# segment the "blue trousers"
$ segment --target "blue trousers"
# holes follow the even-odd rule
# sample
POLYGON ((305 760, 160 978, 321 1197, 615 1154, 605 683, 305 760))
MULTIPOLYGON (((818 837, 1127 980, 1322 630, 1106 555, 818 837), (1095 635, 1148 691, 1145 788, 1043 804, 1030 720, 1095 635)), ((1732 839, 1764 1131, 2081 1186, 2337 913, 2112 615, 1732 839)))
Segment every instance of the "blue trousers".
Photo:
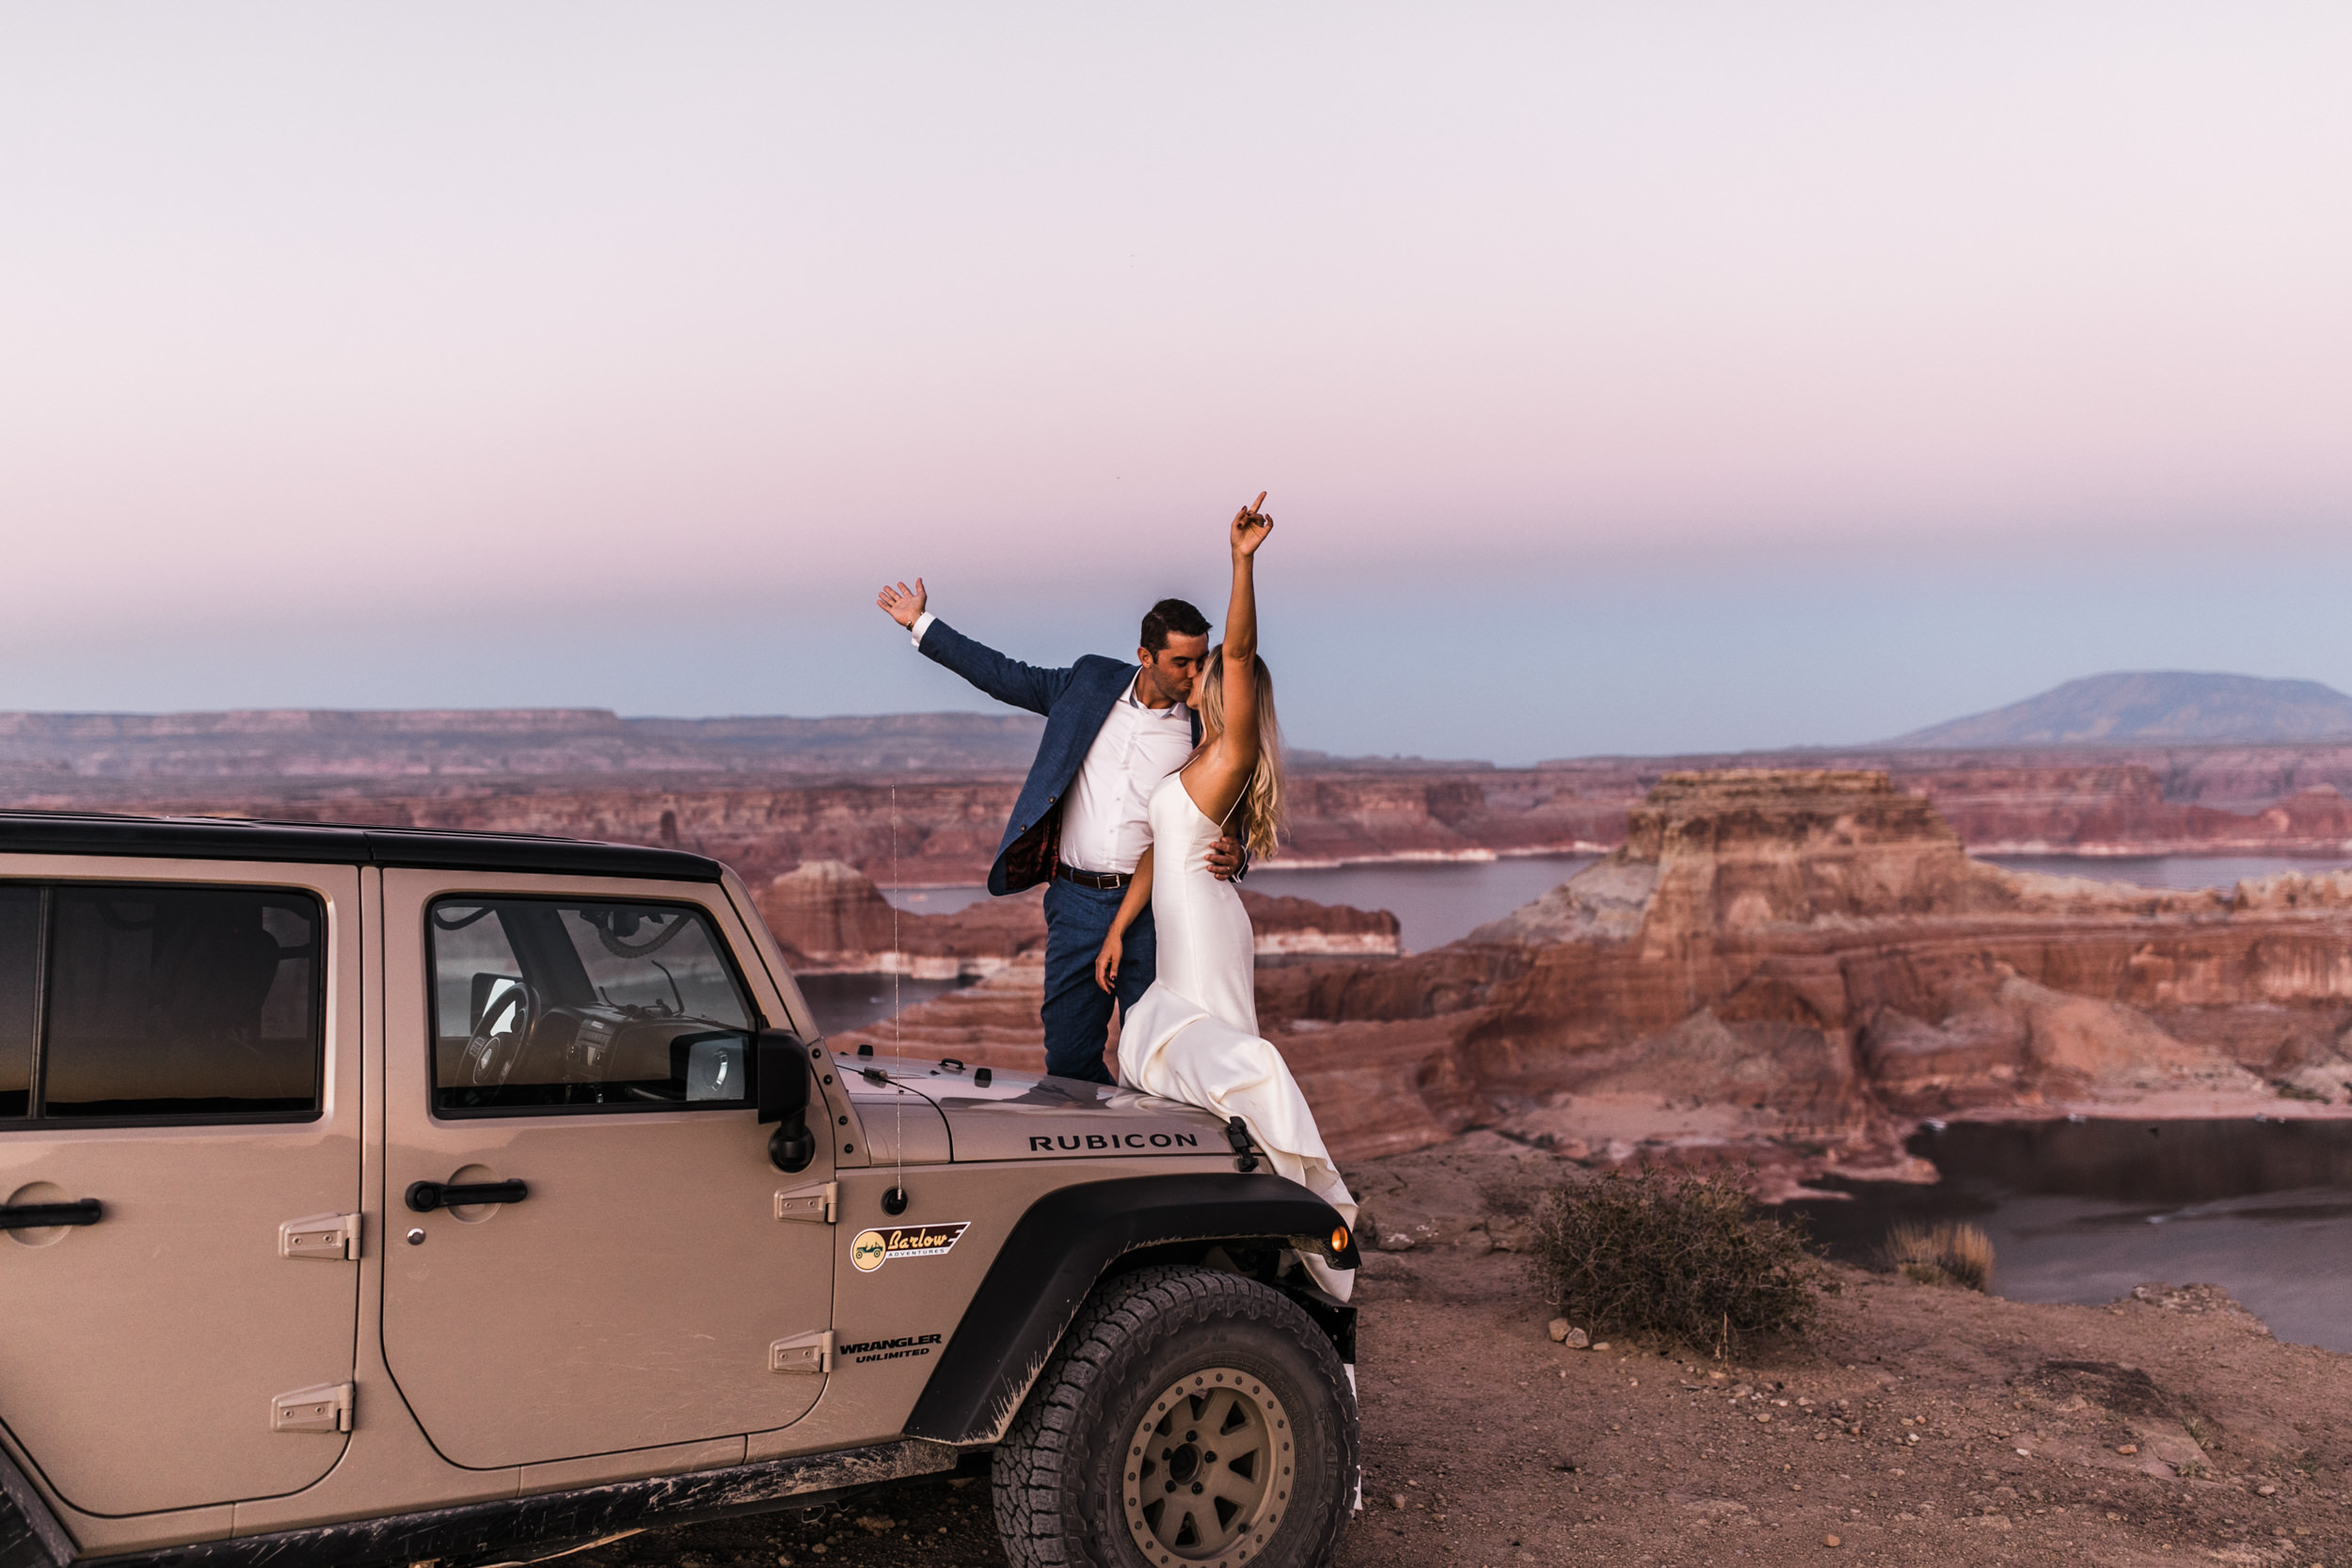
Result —
MULTIPOLYGON (((1125 891, 1090 889, 1057 879, 1050 884, 1043 902, 1048 932, 1044 996, 1041 1011, 1048 1073, 1109 1085, 1117 1080, 1103 1061, 1114 997, 1097 987, 1092 970, 1125 891)), ((1131 1008, 1153 981, 1156 968, 1156 932, 1148 905, 1125 933, 1116 997, 1122 1009, 1131 1008)))

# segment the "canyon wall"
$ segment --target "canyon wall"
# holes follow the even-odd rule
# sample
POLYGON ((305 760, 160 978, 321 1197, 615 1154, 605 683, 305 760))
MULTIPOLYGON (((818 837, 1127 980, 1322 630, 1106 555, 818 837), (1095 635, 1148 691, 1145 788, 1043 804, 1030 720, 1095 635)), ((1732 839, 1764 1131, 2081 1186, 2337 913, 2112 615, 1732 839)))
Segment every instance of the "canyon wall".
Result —
MULTIPOLYGON (((1575 800, 1587 811, 1607 804, 1627 812, 1670 773, 1762 768, 1857 768, 1885 772, 1896 788, 1929 799, 1975 853, 2119 855, 2221 854, 2352 856, 2352 746, 2022 749, 1983 752, 1879 752, 1733 754, 1713 757, 1562 760, 1532 768, 1537 793, 1575 800)), ((1623 842, 1621 826, 1607 842, 1623 842)))
MULTIPOLYGON (((2314 745, 1803 753, 1804 768, 1738 766, 1769 759, 1586 759, 1521 768, 1300 756, 1286 863, 1614 851, 1551 895, 1444 949, 1398 958, 1393 918, 1247 895, 1261 934, 1260 1010, 1343 1153, 1407 1148, 1478 1124, 1600 1158, 1749 1150, 1806 1170, 1904 1169, 1896 1140, 1919 1117, 2206 1104, 2296 1113, 2344 1100, 2352 1074, 2338 1036, 2352 1013, 2352 891, 2340 877, 2274 879, 2224 893, 2171 894, 2000 870, 1967 852, 2352 854, 2352 747, 2314 745)), ((911 1044, 976 1061, 1036 1062, 1042 921, 1036 894, 944 916, 893 912, 875 886, 976 883, 993 854, 1035 726, 1022 716, 922 716, 894 721, 627 721, 587 711, 479 715, 0 716, 0 801, 20 806, 178 812, 558 834, 693 847, 737 865, 802 968, 980 979, 888 1025, 911 1044)))
MULTIPOLYGON (((10 806, 222 815, 287 820, 539 833, 682 847, 725 860, 755 882, 806 862, 839 861, 889 886, 973 885, 983 880, 1017 792, 1019 777, 946 778, 914 774, 885 783, 871 778, 716 784, 701 779, 381 782, 366 786, 308 779, 259 788, 156 788, 153 781, 86 783, 72 789, 18 789, 4 799, 10 806)), ((1273 864, 1465 858, 1605 847, 1622 833, 1623 802, 1558 802, 1505 773, 1422 774, 1401 772, 1306 773, 1295 777, 1292 835, 1273 864)))
MULTIPOLYGON (((627 769, 596 773, 256 777, 94 776, 0 770, 0 804, 30 808, 154 811, 561 834, 691 847, 728 861, 756 882, 807 862, 838 861, 888 886, 976 884, 983 878, 1019 784, 1018 772, 831 775, 627 769)), ((1930 801, 1972 851, 1990 853, 2352 855, 2352 748, 2196 748, 2171 754, 1914 753, 1805 758, 1806 765, 1885 771, 1895 789, 1930 801)), ((1273 863, 1295 865, 1609 850, 1626 843, 1629 815, 1668 774, 1753 764, 1757 758, 1723 758, 1696 769, 1673 759, 1591 759, 1520 768, 1427 766, 1360 768, 1331 758, 1294 774, 1290 834, 1273 863)))
MULTIPOLYGON (((2352 1015, 2352 875, 2271 878, 2222 893, 2172 894, 2010 871, 1975 860, 1930 800, 1899 791, 1882 771, 1814 769, 1670 774, 1630 813, 1625 846, 1549 895, 1451 946, 1395 960, 1320 961, 1261 967, 1260 1019, 1305 1087, 1335 1151, 1355 1157, 1421 1146, 1481 1124, 1584 1158, 1760 1158, 1797 1179, 1919 1173, 1899 1149, 1901 1135, 1924 1116, 2322 1112, 2352 1097, 2352 1066, 2342 1038, 2352 1015)), ((1010 968, 985 984, 909 1011, 888 1028, 911 1049, 1032 1066, 1037 1062, 1036 992, 1010 968)))

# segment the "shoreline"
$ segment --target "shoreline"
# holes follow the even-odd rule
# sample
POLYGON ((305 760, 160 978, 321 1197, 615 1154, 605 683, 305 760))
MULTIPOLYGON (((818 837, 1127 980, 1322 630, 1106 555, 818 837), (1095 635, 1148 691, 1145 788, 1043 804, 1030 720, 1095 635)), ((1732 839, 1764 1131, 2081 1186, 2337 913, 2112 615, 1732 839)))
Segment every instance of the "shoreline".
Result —
POLYGON ((1983 1124, 2024 1124, 2048 1122, 2137 1121, 2235 1121, 2265 1122, 2352 1120, 2352 1104, 2193 1091, 2138 1101, 2084 1101, 2015 1108, 1976 1107, 1941 1116, 1916 1118, 1914 1132, 1962 1122, 1983 1124))
POLYGON ((1814 1184, 1828 1180, 1857 1186, 1931 1187, 1947 1179, 1928 1154, 1913 1152, 1914 1140, 1957 1124, 2024 1127, 2049 1124, 2216 1124, 2352 1123, 2352 1094, 2344 1102, 2297 1101, 2266 1094, 2185 1089, 2133 1098, 1967 1107, 1931 1116, 1894 1115, 1836 1129, 1781 1122, 1769 1106, 1745 1108, 1724 1104, 1661 1109, 1653 1094, 1584 1094, 1534 1116, 1523 1113, 1469 1128, 1433 1147, 1486 1148, 1490 1142, 1561 1158, 1594 1171, 1624 1170, 1652 1164, 1679 1168, 1745 1166, 1750 1189, 1759 1203, 1851 1199, 1855 1194, 1814 1184))
POLYGON ((1851 1201, 1856 1194, 1812 1185, 1830 1177, 1847 1183, 1928 1188, 1947 1180, 1929 1154, 1911 1152, 1914 1139, 1957 1124, 2014 1127, 2059 1124, 2199 1123, 2249 1126, 2296 1122, 2352 1123, 2352 1095, 2343 1103, 2309 1101, 2240 1094, 2185 1091, 2179 1094, 2125 1101, 2081 1101, 2028 1106, 1980 1106, 1937 1116, 1898 1119, 1890 1143, 1897 1157, 1887 1164, 1845 1166, 1835 1160, 1804 1159, 1777 1170, 1757 1166, 1756 1200, 1773 1205, 1795 1201, 1851 1201))
MULTIPOLYGON (((1576 840, 1573 846, 1415 851, 1389 854, 1310 860, 1277 859, 1253 863, 1252 870, 1288 872, 1333 870, 1389 865, 1480 864, 1515 860, 1602 857, 1621 847, 1576 840)), ((890 881, 876 879, 877 887, 895 893, 961 892, 986 888, 983 881, 890 881)))
MULTIPOLYGON (((2275 859, 2352 865, 2352 840, 2325 844, 2299 840, 2282 844, 2272 840, 2217 844, 2210 841, 2168 841, 2150 844, 2113 843, 2055 844, 2042 841, 2010 841, 1963 847, 1968 858, 1996 863, 2015 859, 2070 859, 2086 861, 2275 859)), ((1504 861, 1558 858, 1606 857, 1624 846, 1577 839, 1565 845, 1415 851, 1308 860, 1278 859, 1256 863, 1255 869, 1286 873, 1390 866, 1492 863, 1504 861)), ((983 881, 878 881, 877 886, 893 893, 961 892, 984 888, 983 881)))
POLYGON ((2007 859, 2078 859, 2090 861, 2145 859, 2273 859, 2340 863, 2352 862, 2352 841, 2296 839, 2228 841, 2200 840, 2159 841, 2147 845, 2108 841, 2055 845, 2038 840, 1996 842, 1991 845, 1963 845, 1964 851, 1972 858, 1997 861, 2007 859))

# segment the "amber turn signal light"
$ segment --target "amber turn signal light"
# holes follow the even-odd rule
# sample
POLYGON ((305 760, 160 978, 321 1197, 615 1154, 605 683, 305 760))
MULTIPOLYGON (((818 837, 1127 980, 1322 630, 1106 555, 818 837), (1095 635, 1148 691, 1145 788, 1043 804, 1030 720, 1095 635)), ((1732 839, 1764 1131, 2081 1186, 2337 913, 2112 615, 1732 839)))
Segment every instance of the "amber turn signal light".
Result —
POLYGON ((1336 1254, 1344 1252, 1348 1244, 1349 1237, 1348 1229, 1343 1226, 1333 1228, 1329 1239, 1331 1251, 1336 1254))

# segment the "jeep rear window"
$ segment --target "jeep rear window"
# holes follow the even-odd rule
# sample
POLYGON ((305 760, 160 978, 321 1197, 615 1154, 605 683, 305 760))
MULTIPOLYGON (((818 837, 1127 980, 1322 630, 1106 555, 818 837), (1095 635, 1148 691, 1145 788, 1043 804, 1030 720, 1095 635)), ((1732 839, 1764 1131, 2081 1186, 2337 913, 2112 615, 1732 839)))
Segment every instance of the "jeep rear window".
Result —
POLYGON ((563 1111, 738 1108, 749 1104, 753 1013, 721 939, 705 913, 688 905, 472 896, 437 899, 428 911, 434 981, 434 1109, 443 1115, 563 1111))
POLYGON ((21 1118, 28 1115, 36 1037, 41 892, 36 888, 0 885, 0 1119, 21 1118))
POLYGON ((0 1116, 51 1119, 203 1121, 301 1118, 319 1110, 323 1006, 319 947, 323 911, 313 895, 290 890, 140 884, 12 885, 0 889, 0 1116))

